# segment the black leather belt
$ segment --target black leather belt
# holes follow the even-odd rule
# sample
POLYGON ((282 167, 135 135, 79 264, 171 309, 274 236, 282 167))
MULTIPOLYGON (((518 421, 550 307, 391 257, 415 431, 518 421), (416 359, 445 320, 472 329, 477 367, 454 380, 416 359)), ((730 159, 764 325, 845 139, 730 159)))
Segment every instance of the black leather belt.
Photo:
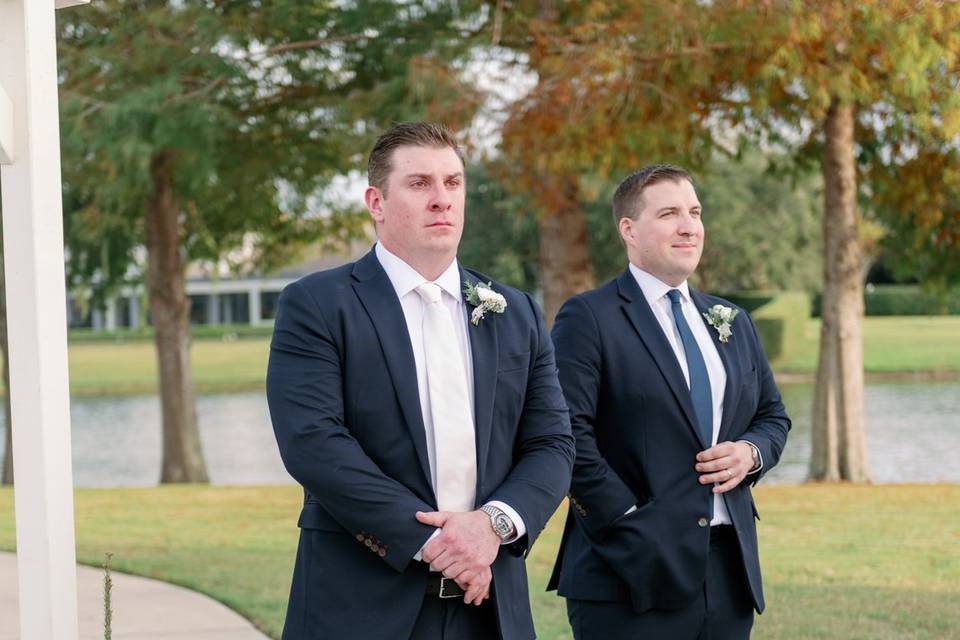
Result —
POLYGON ((439 573, 431 573, 428 577, 426 588, 427 595, 434 595, 442 599, 453 598, 461 598, 465 595, 465 591, 452 579, 446 578, 439 573))
POLYGON ((735 528, 731 525, 722 524, 720 525, 715 525, 710 528, 710 540, 713 542, 717 542, 728 539, 736 539, 736 535, 735 528))

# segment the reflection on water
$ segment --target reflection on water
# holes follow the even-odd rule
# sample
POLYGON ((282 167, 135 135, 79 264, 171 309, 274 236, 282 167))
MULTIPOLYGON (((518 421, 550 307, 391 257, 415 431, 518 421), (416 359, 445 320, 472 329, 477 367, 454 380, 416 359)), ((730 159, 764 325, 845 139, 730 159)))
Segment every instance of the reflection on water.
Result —
MULTIPOLYGON (((960 461, 956 455, 960 442, 960 383, 927 381, 866 384, 865 391, 866 434, 869 466, 873 483, 923 482, 960 482, 960 461)), ((765 477, 764 482, 795 483, 806 479, 811 448, 811 417, 813 386, 809 384, 781 385, 781 391, 793 424, 786 448, 779 464, 765 477)))
MULTIPOLYGON (((157 396, 134 396, 76 397, 71 399, 72 438, 74 483, 77 487, 154 486, 159 480, 161 460, 160 402, 157 396)), ((273 484, 291 482, 279 458, 263 393, 249 392, 198 396, 197 408, 202 446, 212 484, 273 484)))
MULTIPOLYGON (((874 482, 960 482, 960 459, 954 453, 960 449, 960 382, 905 382, 867 385, 865 392, 868 456, 874 482)), ((159 477, 161 440, 159 399, 155 396, 74 398, 71 402, 74 485, 85 487, 130 486, 153 486, 159 477)), ((273 484, 291 482, 279 458, 263 393, 251 392, 199 396, 198 409, 202 444, 213 484, 273 484)), ((795 425, 779 465, 766 476, 764 483, 793 483, 805 480, 810 450, 810 423, 812 384, 782 385, 783 397, 795 425)), ((0 435, 5 428, 0 411, 0 435)), ((0 454, 5 440, 0 436, 0 454)))

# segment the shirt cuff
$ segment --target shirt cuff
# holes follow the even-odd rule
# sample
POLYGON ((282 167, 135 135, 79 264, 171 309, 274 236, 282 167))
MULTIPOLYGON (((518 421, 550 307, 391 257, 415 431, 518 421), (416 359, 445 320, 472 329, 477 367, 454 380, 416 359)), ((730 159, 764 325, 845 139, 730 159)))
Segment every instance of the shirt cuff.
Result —
POLYGON ((749 471, 747 475, 751 475, 756 473, 760 471, 763 467, 763 462, 762 453, 757 445, 749 441, 744 439, 737 442, 743 442, 749 444, 752 448, 756 450, 759 463, 756 468, 749 471))
POLYGON ((510 519, 514 525, 515 531, 515 535, 500 544, 510 544, 523 537, 526 533, 526 529, 525 524, 519 514, 511 507, 505 503, 500 501, 490 501, 485 504, 497 508, 504 512, 510 519))
POLYGON ((413 557, 413 560, 418 561, 422 561, 422 556, 425 546, 437 536, 441 533, 442 529, 437 528, 428 539, 417 552, 413 557))

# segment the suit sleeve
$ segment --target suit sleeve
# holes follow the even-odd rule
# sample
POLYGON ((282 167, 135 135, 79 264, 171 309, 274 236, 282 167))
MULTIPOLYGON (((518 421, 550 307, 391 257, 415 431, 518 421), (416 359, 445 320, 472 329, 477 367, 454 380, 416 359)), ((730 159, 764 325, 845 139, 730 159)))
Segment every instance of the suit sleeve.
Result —
POLYGON ((303 285, 298 282, 288 286, 281 294, 271 347, 266 380, 267 397, 272 421, 282 460, 291 476, 321 502, 321 506, 350 534, 366 532, 383 542, 387 552, 382 558, 395 570, 402 571, 435 529, 416 522, 415 512, 435 510, 400 483, 384 474, 363 450, 345 424, 339 347, 323 318, 321 310, 303 285))
POLYGON ((791 427, 791 421, 787 414, 755 326, 748 315, 744 313, 753 339, 759 387, 758 391, 759 403, 748 428, 737 439, 747 440, 758 447, 764 465, 754 474, 747 477, 754 486, 765 474, 777 464, 786 442, 788 433, 791 427))
POLYGON ((511 471, 490 497, 489 501, 501 501, 511 506, 521 517, 526 527, 526 535, 508 546, 508 550, 515 555, 527 554, 568 490, 574 454, 574 441, 570 431, 569 419, 558 379, 553 346, 537 305, 527 296, 536 326, 537 338, 531 374, 528 380, 523 407, 519 420, 514 455, 516 461, 511 471))
POLYGON ((559 312, 551 334, 556 347, 560 381, 569 409, 572 431, 576 441, 576 455, 570 495, 581 507, 578 521, 583 525, 588 535, 594 539, 637 503, 637 497, 609 465, 598 449, 595 429, 602 368, 599 326, 593 313, 582 297, 574 297, 566 302, 559 312))

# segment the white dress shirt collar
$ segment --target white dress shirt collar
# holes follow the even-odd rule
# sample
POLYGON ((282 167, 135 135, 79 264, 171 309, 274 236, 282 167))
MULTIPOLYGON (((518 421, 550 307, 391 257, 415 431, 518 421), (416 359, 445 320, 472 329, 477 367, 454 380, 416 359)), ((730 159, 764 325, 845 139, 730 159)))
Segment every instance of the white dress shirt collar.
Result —
MULTIPOLYGON (((384 247, 381 242, 377 242, 375 246, 376 256, 387 274, 399 298, 402 298, 428 280, 407 263, 384 247)), ((459 303, 463 300, 460 289, 460 275, 458 262, 455 258, 447 268, 434 282, 459 303)))
POLYGON ((686 280, 677 287, 673 287, 663 282, 656 277, 638 267, 631 262, 629 265, 629 269, 641 290, 646 300, 651 307, 657 302, 666 296, 667 292, 672 289, 679 290, 684 301, 690 301, 689 286, 686 280))

